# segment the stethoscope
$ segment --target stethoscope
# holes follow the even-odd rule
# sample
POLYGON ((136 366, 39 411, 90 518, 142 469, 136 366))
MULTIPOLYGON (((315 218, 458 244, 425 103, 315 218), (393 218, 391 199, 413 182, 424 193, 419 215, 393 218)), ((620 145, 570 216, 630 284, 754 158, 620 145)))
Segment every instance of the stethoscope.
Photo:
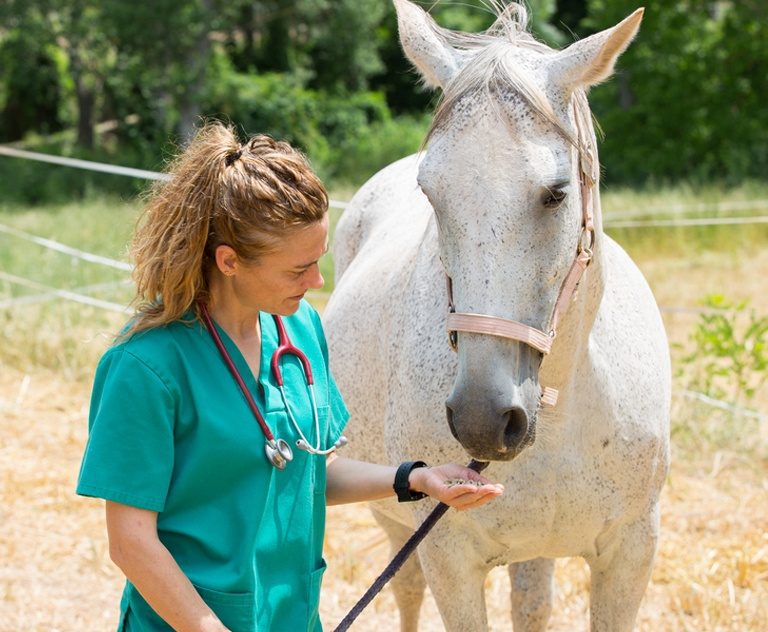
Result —
MULTIPOLYGON (((318 410, 314 392, 314 381, 310 364, 305 354, 291 343, 281 318, 277 315, 273 315, 279 337, 278 346, 272 356, 271 367, 274 379, 278 386, 289 419, 300 438, 295 442, 298 448, 315 455, 327 455, 347 444, 347 439, 342 435, 331 448, 324 450, 320 449, 320 430, 318 410), (280 361, 285 354, 295 356, 302 366, 312 407, 315 432, 317 442, 314 446, 310 444, 293 415, 286 396, 280 361)), ((276 468, 282 470, 293 457, 292 449, 284 439, 276 439, 266 423, 234 363, 224 345, 210 317, 205 304, 199 302, 199 308, 206 326, 230 372, 240 388, 266 439, 265 452, 268 460, 276 468)))

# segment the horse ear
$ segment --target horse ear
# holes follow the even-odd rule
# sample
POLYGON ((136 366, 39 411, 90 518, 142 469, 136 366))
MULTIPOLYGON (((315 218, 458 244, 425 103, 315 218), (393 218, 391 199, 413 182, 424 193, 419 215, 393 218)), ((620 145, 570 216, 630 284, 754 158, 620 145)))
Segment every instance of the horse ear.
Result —
POLYGON ((613 74, 615 62, 626 49, 638 31, 645 8, 639 8, 617 25, 576 42, 558 53, 550 69, 550 75, 555 82, 571 90, 578 88, 587 88, 605 80, 613 74))
POLYGON ((458 71, 458 56, 456 52, 447 42, 441 29, 433 19, 422 9, 408 0, 394 0, 397 16, 400 42, 406 55, 420 73, 425 83, 430 87, 444 87, 458 71))

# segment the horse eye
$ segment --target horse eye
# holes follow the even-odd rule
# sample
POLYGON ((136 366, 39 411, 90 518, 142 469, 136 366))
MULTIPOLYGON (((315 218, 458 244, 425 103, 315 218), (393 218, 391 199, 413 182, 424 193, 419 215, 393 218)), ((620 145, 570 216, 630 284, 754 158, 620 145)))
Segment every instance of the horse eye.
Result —
POLYGON ((552 189, 546 189, 542 199, 542 203, 543 207, 549 210, 555 210, 562 204, 566 197, 566 192, 558 188, 554 188, 552 189))

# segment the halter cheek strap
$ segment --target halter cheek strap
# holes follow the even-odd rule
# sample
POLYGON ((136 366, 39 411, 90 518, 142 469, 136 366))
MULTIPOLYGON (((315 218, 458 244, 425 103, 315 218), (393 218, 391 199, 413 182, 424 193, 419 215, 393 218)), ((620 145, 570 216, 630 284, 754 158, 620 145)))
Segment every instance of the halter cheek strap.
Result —
MULTIPOLYGON (((580 186, 582 213, 582 222, 574 260, 562 284, 546 331, 541 330, 519 322, 495 316, 474 313, 456 312, 453 301, 452 282, 450 277, 446 276, 449 312, 446 322, 451 347, 457 352, 458 342, 456 331, 485 334, 507 338, 527 344, 545 355, 550 352, 555 339, 560 318, 573 299, 579 282, 584 272, 592 260, 595 237, 593 195, 593 188, 596 181, 596 164, 591 149, 578 141, 579 152, 580 186)), ((554 406, 558 398, 558 390, 544 386, 541 401, 543 405, 554 406)), ((576 120, 579 139, 584 138, 577 114, 576 120)))

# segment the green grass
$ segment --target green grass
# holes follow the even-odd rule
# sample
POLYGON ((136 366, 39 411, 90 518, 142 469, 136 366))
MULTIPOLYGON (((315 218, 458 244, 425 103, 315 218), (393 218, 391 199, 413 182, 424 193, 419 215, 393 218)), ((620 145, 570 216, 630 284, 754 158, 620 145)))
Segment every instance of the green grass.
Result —
MULTIPOLYGON (((21 368, 40 367, 63 371, 74 377, 87 376, 110 337, 124 320, 124 316, 60 299, 0 308, 3 327, 0 336, 0 364, 7 362, 21 368)), ((0 202, 0 223, 92 253, 127 262, 127 248, 133 228, 141 210, 140 201, 111 197, 94 197, 81 202, 27 207, 0 202)), ((132 298, 131 289, 123 284, 130 276, 126 272, 80 260, 0 232, 0 271, 34 281, 44 286, 74 291, 96 285, 105 285, 101 290, 82 292, 106 301, 127 305, 132 298)), ((707 251, 729 253, 763 247, 768 241, 768 225, 684 228, 624 229, 608 231, 637 259, 707 251)), ((716 216, 730 213, 713 208, 725 201, 768 200, 768 185, 751 184, 726 193, 718 189, 694 190, 683 187, 659 191, 607 191, 602 199, 607 222, 622 211, 646 209, 643 218, 675 217, 674 204, 703 204, 716 216)), ((16 298, 37 295, 42 292, 0 279, 0 303, 16 298)), ((334 289, 331 253, 320 262, 326 281, 325 294, 334 289)), ((340 200, 350 199, 352 190, 333 192, 331 197, 340 200)), ((737 213, 742 215, 766 213, 748 205, 737 213)), ((312 300, 319 308, 325 304, 324 295, 315 295, 312 300)), ((341 212, 332 208, 332 230, 341 212)))
MULTIPOLYGON (((121 305, 127 305, 133 297, 129 272, 82 260, 0 231, 0 273, 22 278, 42 287, 28 287, 0 277, 0 368, 4 363, 27 372, 39 368, 57 371, 73 379, 89 379, 97 360, 112 337, 126 319, 125 315, 59 298, 48 301, 45 288, 63 289, 121 305), (2 306, 11 300, 27 300, 31 302, 2 306)), ((83 251, 127 263, 128 247, 133 229, 142 209, 139 200, 125 200, 114 197, 95 197, 82 202, 26 207, 10 203, 0 204, 0 224, 37 236, 53 240, 83 251)), ((321 269, 326 279, 325 293, 331 291, 333 283, 333 265, 330 253, 321 259, 321 269)), ((341 211, 331 209, 331 229, 335 226, 341 211)), ((312 301, 322 307, 326 298, 317 295, 312 301)))
POLYGON ((601 185, 601 194, 604 213, 609 217, 632 211, 640 211, 645 215, 655 217, 680 215, 682 211, 674 209, 678 205, 703 205, 709 208, 731 204, 735 202, 749 205, 756 201, 768 201, 768 182, 750 181, 735 187, 727 188, 717 185, 702 187, 695 187, 685 184, 669 187, 634 189, 601 185))
MULTIPOLYGON (((125 316, 63 299, 33 300, 46 294, 44 289, 26 287, 0 279, 0 302, 26 298, 35 301, 0 309, 0 365, 7 363, 26 372, 38 368, 54 370, 72 379, 88 379, 96 361, 125 316)), ((126 261, 126 247, 139 210, 138 204, 113 198, 95 198, 85 202, 25 208, 8 204, 0 205, 0 223, 34 235, 54 240, 72 247, 113 259, 126 261)), ((128 304, 132 295, 130 287, 125 285, 128 272, 84 261, 4 233, 0 233, 0 271, 49 288, 64 289, 118 304, 128 304), (100 290, 80 290, 94 285, 104 285, 100 290)))
POLYGON ((673 220, 703 217, 714 218, 768 216, 768 183, 750 182, 736 188, 726 189, 719 187, 694 188, 683 185, 673 188, 642 190, 603 188, 601 196, 606 232, 617 241, 636 259, 652 258, 662 253, 668 256, 683 257, 707 251, 728 252, 748 252, 763 248, 768 241, 768 224, 623 228, 611 228, 610 224, 626 220, 673 220))

